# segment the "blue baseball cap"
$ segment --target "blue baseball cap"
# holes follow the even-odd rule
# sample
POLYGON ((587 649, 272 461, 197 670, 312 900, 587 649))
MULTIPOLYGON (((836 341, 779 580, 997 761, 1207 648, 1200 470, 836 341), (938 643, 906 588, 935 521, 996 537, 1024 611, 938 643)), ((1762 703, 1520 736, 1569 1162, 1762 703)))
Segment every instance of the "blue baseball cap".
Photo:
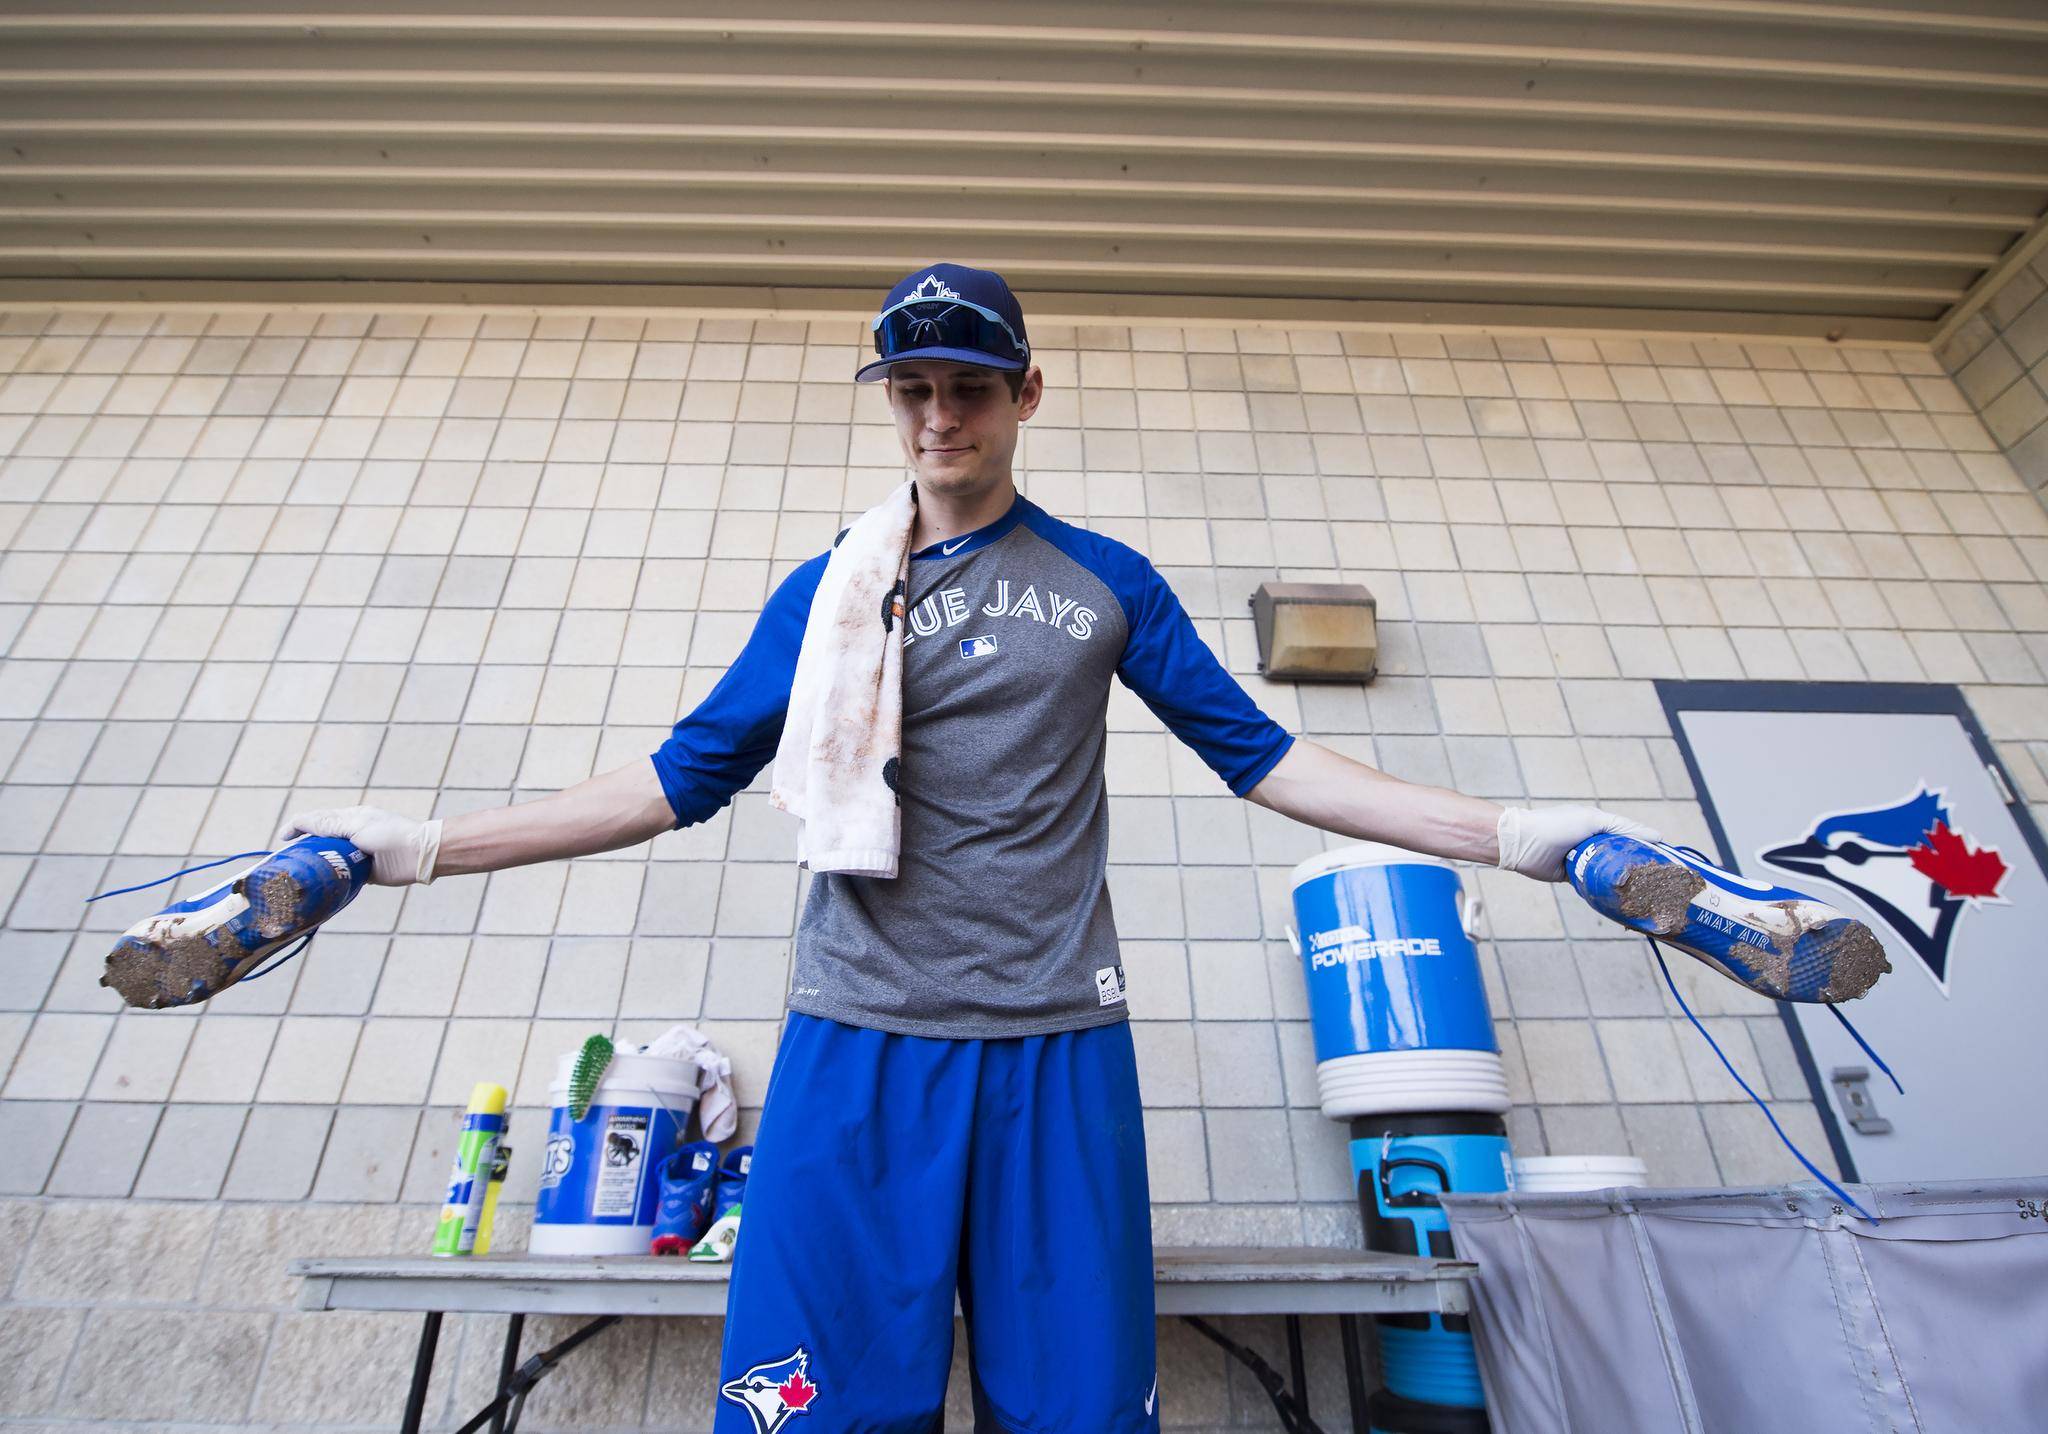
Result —
POLYGON ((948 263, 937 263, 908 274, 891 289, 882 309, 870 323, 876 359, 862 366, 854 377, 863 383, 880 379, 893 363, 914 360, 949 361, 1009 371, 1023 371, 1030 367, 1030 353, 1022 311, 1005 280, 995 272, 948 263))

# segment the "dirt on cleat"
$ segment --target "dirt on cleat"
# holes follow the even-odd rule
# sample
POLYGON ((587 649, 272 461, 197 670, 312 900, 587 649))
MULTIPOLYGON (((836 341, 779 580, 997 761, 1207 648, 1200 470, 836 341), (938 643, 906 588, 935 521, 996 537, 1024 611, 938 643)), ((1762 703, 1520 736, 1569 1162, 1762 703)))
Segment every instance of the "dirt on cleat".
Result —
POLYGON ((1648 922, 1647 930, 1661 936, 1673 936, 1683 931, 1688 917, 1688 908, 1694 895, 1704 888, 1705 881, 1687 867, 1658 861, 1629 867, 1615 885, 1622 911, 1630 916, 1648 922))
POLYGON ((1893 969, 1877 936, 1862 922, 1854 922, 1822 939, 1822 947, 1832 967, 1831 979, 1821 993, 1820 1000, 1828 1004, 1859 998, 1874 987, 1878 980, 1893 969))
POLYGON ((114 989, 130 1007, 161 1009, 207 998, 227 981, 229 974, 219 953, 199 936, 176 936, 160 943, 132 936, 123 939, 108 956, 100 985, 114 989))

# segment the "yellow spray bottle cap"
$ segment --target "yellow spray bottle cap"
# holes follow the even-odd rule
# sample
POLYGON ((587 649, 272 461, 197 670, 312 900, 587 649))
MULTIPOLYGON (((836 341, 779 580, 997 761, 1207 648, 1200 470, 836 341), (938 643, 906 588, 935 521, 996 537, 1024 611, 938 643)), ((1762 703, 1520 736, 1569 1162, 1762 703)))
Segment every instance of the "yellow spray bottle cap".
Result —
POLYGON ((504 1086, 491 1082, 479 1082, 474 1087, 468 1108, 469 1113, 503 1114, 507 1105, 508 1095, 504 1086))

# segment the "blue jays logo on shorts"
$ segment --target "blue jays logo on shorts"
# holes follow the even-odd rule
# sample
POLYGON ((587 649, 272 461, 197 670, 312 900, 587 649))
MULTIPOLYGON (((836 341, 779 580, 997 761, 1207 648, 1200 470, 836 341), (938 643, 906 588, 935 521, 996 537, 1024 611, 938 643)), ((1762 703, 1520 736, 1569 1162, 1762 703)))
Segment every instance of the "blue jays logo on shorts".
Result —
POLYGON ((959 640, 959 650, 961 658, 972 658, 993 655, 998 651, 997 637, 991 635, 982 635, 959 640))
POLYGON ((819 1388, 807 1378, 808 1352, 800 1345, 793 1353, 778 1360, 753 1366, 742 1375, 721 1385, 720 1396, 748 1410, 758 1434, 777 1434, 792 1417, 809 1412, 819 1388))
POLYGON ((1995 847, 1979 846, 1953 826, 1943 791, 1930 790, 1923 780, 1912 795, 1888 805, 1830 813, 1817 819, 1802 839, 1757 852, 1760 860, 1780 869, 1827 881, 1852 895, 1885 924, 1920 958, 1942 991, 1947 993, 1949 948, 1963 908, 1997 900, 2008 869, 1995 847))

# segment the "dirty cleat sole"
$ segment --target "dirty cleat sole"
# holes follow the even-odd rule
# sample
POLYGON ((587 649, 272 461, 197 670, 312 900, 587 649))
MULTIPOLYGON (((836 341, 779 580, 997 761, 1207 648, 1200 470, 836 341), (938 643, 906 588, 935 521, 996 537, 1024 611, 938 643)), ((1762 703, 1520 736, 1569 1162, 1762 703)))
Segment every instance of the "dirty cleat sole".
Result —
POLYGON ((1743 878, 1708 863, 1695 852, 1625 836, 1601 835, 1588 840, 1567 857, 1570 884, 1600 913, 1619 924, 1677 947, 1745 986, 1774 999, 1831 1004, 1862 996, 1891 968, 1880 941, 1868 926, 1834 907, 1796 890, 1743 878))
POLYGON ((258 969, 266 958, 308 934, 347 905, 370 879, 371 859, 346 839, 308 836, 277 850, 202 895, 169 906, 127 930, 109 953, 100 984, 114 989, 130 1006, 159 1009, 207 1000, 258 969))

